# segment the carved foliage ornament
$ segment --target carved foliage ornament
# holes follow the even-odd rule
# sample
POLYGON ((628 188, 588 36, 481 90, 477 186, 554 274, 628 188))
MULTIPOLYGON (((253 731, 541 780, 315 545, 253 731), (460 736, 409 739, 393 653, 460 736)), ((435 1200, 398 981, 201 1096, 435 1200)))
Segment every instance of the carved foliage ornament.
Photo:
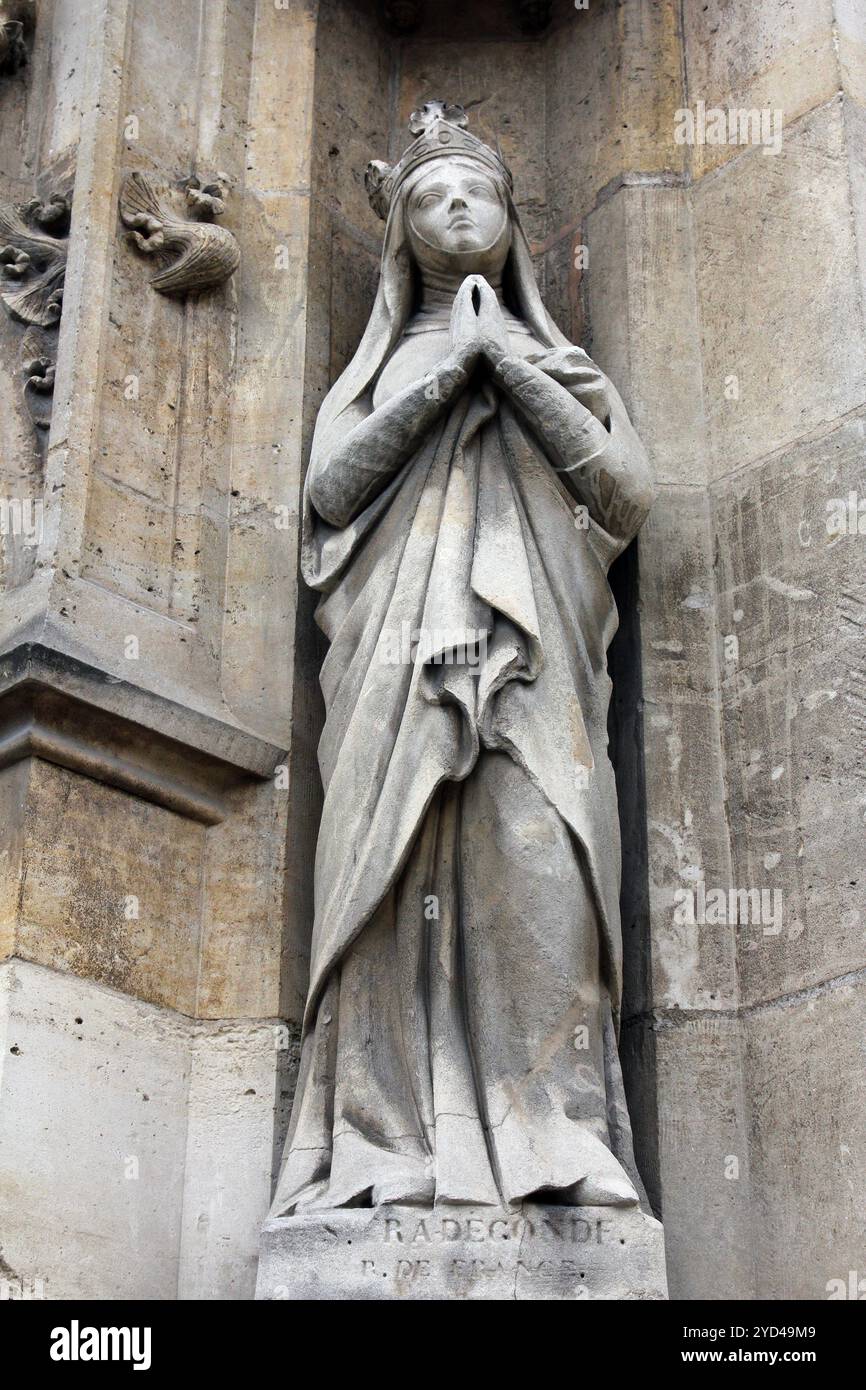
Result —
POLYGON ((0 203, 0 297, 12 318, 28 327, 21 344, 22 369, 25 376, 24 394, 32 419, 42 429, 50 424, 51 402, 54 381, 57 328, 61 314, 67 258, 69 201, 61 194, 53 194, 45 201, 34 199, 20 207, 0 203))
POLYGON ((21 208, 0 204, 0 262, 3 278, 0 296, 10 313, 21 322, 46 327, 55 325, 60 317, 67 256, 66 241, 46 233, 43 228, 65 229, 68 225, 69 205, 65 198, 55 193, 45 204, 36 198, 21 208))
POLYGON ((180 218, 159 200, 148 178, 137 172, 128 176, 123 185, 120 197, 120 217, 129 232, 129 239, 141 253, 148 255, 179 253, 176 259, 155 274, 150 282, 154 289, 163 294, 179 296, 215 287, 225 282, 239 268, 240 252, 237 241, 230 231, 213 223, 212 219, 222 214, 229 181, 225 175, 218 175, 212 182, 204 184, 195 176, 185 182, 187 204, 192 215, 190 219, 180 218))

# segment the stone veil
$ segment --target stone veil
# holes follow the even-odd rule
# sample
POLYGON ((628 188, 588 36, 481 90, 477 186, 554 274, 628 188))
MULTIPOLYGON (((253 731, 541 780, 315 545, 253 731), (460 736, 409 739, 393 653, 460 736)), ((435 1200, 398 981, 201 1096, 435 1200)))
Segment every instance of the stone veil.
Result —
POLYGON ((568 343, 543 309, 504 160, 470 133, 462 109, 436 102, 413 114, 412 143, 397 166, 371 165, 367 182, 374 208, 387 219, 379 289, 359 350, 320 408, 304 494, 303 576, 322 596, 316 617, 330 644, 320 677, 327 711, 319 758, 325 796, 315 867, 316 907, 300 1077, 272 1215, 383 1203, 634 1205, 641 1200, 617 1050, 621 965, 619 835, 615 783, 607 752, 607 649, 618 621, 606 571, 638 531, 653 498, 646 457, 613 386, 581 349, 568 343))

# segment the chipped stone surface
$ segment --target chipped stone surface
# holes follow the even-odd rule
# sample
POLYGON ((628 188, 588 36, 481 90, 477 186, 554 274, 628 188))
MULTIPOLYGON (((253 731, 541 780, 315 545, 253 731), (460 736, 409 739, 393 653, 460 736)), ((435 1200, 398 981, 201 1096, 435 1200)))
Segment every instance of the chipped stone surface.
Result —
POLYGON ((751 1117, 751 1201, 759 1236, 753 1240, 756 1294, 765 1299, 827 1299, 830 1279, 847 1279, 849 1269, 862 1270, 864 1249, 863 1214, 866 1197, 866 1142, 863 1047, 866 1030, 866 973, 862 969, 779 1004, 748 1011, 745 1021, 746 1081, 751 1117))
POLYGON ((0 1225, 3 1260, 27 1283, 43 1280, 47 1298, 250 1298, 253 1294, 258 1233, 270 1200, 276 1065, 281 1028, 272 1022, 199 1026, 183 1016, 61 972, 14 960, 0 966, 0 1225))
POLYGON ((32 760, 27 802, 25 867, 14 951, 22 958, 88 978, 149 1002, 164 1005, 190 1015, 195 1014, 198 965, 199 901, 204 828, 185 818, 37 759, 32 760), (163 892, 168 881, 172 892, 163 892))
POLYGON ((722 632, 735 635, 738 643, 721 668, 724 728, 734 882, 779 892, 780 921, 740 926, 738 940, 741 998, 748 1004, 817 984, 862 967, 866 900, 861 861, 864 806, 859 757, 851 756, 861 743, 866 661, 866 577, 863 535, 828 531, 834 499, 845 504, 863 485, 864 420, 859 413, 833 430, 769 459, 713 491, 719 549, 719 620, 722 632))
POLYGON ((1 965, 3 1023, 0 1056, 0 1133, 3 1257, 22 1281, 43 1280, 48 1298, 174 1298, 180 1240, 189 1063, 189 1026, 177 1016, 62 973, 17 961, 1 965))
POLYGON ((707 481, 707 437, 702 400, 700 323, 695 289, 694 236, 690 200, 682 188, 623 187, 594 210, 587 220, 588 312, 594 358, 616 379, 651 458, 657 482, 695 486, 707 481))
POLYGON ((706 1010, 667 1011, 655 1026, 660 1106, 659 1143, 670 1295, 675 1300, 750 1298, 755 1296, 754 1258, 756 1238, 753 1198, 756 1181, 752 1173, 749 1098, 752 1084, 744 1073, 745 1047, 742 1024, 735 1014, 706 1010))

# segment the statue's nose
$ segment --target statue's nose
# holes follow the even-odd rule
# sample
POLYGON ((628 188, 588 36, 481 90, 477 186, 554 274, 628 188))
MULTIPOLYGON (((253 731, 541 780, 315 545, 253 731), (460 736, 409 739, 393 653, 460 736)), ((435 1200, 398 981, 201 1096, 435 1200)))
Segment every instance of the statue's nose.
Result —
POLYGON ((467 205, 464 199, 455 194, 452 198, 449 211, 454 211, 460 209, 466 209, 467 205))

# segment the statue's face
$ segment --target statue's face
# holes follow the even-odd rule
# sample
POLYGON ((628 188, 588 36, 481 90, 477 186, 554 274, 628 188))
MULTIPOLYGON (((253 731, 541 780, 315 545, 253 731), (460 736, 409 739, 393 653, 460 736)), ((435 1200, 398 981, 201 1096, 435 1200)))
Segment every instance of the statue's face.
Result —
POLYGON ((477 268, 471 263, 476 256, 478 273, 502 269, 510 243, 508 213, 505 202, 492 178, 469 161, 451 158, 433 161, 409 194, 407 209, 411 244, 417 260, 424 266, 441 267, 444 259, 454 257, 465 274, 477 268), (490 266, 491 253, 501 264, 490 266))

